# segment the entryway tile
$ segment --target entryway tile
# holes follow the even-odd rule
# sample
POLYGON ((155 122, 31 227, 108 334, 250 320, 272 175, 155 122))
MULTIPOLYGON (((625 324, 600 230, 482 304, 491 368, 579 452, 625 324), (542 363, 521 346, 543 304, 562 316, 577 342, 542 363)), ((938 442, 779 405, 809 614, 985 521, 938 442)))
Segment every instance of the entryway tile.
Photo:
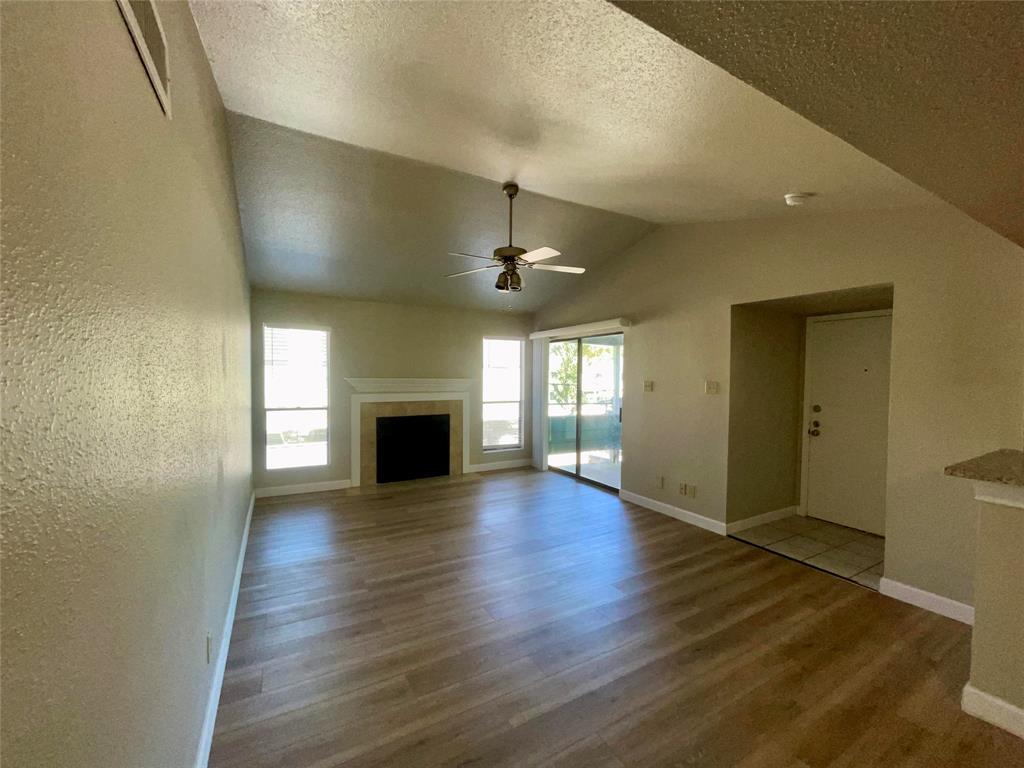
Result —
POLYGON ((833 546, 839 546, 858 539, 860 535, 858 531, 829 523, 813 529, 806 533, 807 536, 826 543, 833 546))
POLYGON ((809 517, 793 516, 736 533, 733 537, 848 579, 871 589, 878 590, 882 573, 884 557, 884 538, 865 532, 809 517))
POLYGON ((771 524, 764 524, 738 533, 737 537, 749 542, 762 546, 768 545, 786 538, 791 538, 794 534, 790 531, 784 529, 778 528, 771 524))
POLYGON ((836 556, 837 550, 830 550, 823 553, 805 560, 803 562, 834 574, 849 578, 865 569, 857 564, 847 562, 836 556))
POLYGON ((842 545, 840 549, 862 555, 873 556, 880 562, 884 556, 884 539, 873 537, 869 539, 863 538, 859 538, 842 545))
POLYGON ((808 517, 794 515, 777 521, 771 524, 778 528, 792 532, 794 534, 804 534, 828 524, 823 521, 808 517))
POLYGON ((803 560, 823 552, 831 548, 828 544, 805 536, 797 535, 768 545, 768 549, 795 559, 803 560))

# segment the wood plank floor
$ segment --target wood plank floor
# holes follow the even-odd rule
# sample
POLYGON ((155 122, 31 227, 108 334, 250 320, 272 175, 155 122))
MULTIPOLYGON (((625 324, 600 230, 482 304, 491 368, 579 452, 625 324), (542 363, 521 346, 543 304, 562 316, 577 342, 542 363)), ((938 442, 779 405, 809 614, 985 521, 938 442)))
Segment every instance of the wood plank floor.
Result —
POLYGON ((809 767, 898 766, 944 768, 1024 766, 1024 741, 963 714, 957 702, 969 668, 970 628, 766 552, 622 502, 614 495, 553 473, 518 471, 259 501, 254 514, 210 764, 214 766, 301 768, 339 766, 543 766, 602 768, 633 766, 809 767))

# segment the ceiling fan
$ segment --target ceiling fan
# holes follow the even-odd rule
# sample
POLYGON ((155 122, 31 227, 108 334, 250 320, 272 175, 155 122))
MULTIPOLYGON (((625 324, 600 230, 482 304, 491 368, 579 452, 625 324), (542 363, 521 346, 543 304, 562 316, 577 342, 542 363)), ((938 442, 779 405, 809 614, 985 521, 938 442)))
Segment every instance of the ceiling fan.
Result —
POLYGON ((512 221, 513 201, 520 189, 515 182, 506 182, 502 188, 509 200, 509 245, 495 248, 491 257, 451 251, 448 255, 463 256, 496 262, 487 266, 446 275, 449 279, 497 268, 502 268, 494 288, 503 292, 517 292, 522 290, 522 280, 518 270, 522 268, 534 269, 574 274, 581 274, 585 272, 585 268, 540 264, 536 263, 560 255, 558 251, 549 247, 543 247, 529 251, 512 245, 512 221))

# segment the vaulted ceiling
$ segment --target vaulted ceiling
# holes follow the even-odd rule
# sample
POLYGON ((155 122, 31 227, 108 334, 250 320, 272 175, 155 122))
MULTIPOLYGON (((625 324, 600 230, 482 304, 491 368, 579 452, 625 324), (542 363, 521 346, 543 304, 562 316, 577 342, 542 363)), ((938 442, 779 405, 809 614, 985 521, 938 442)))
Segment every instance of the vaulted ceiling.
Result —
MULTIPOLYGON (((259 286, 341 295, 352 298, 457 305, 531 313, 579 278, 574 275, 524 270, 522 293, 497 292, 494 270, 446 280, 443 275, 487 265, 474 259, 448 255, 453 250, 487 256, 508 241, 508 203, 500 183, 393 155, 350 145, 236 114, 228 114, 236 182, 250 281, 259 286)), ((654 227, 641 220, 522 191, 515 199, 513 240, 525 248, 554 245, 566 255, 545 262, 597 269, 601 262, 629 248, 654 227)))
MULTIPOLYGON (((934 196, 769 97, 603 0, 571 2, 312 2, 225 3, 193 0, 192 8, 225 103, 231 111, 293 130, 284 132, 236 117, 232 132, 250 269, 256 283, 364 297, 507 307, 508 298, 495 294, 492 278, 470 276, 464 284, 439 278, 463 265, 444 255, 449 249, 488 252, 504 241, 500 181, 515 179, 525 191, 517 201, 523 228, 516 244, 530 249, 545 244, 564 252, 561 262, 595 269, 657 223, 809 215, 815 212, 942 205, 934 196), (792 190, 817 193, 806 209, 786 209, 781 197, 792 190)), ((534 274, 514 308, 530 311, 570 284, 571 276, 534 274)))
POLYGON ((1024 2, 813 2, 612 0, 622 9, 931 191, 1018 244, 1024 245, 1024 2))

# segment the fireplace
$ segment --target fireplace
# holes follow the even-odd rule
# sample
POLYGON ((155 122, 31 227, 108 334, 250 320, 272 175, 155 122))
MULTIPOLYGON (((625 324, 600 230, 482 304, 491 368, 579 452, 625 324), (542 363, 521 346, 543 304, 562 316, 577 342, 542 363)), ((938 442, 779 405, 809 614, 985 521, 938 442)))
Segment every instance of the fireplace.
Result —
MULTIPOLYGON (((468 431, 464 428, 468 397, 465 393, 427 393, 414 392, 410 393, 360 393, 352 396, 352 486, 367 485, 417 477, 444 475, 458 476, 467 471, 467 459, 469 452, 468 431), (447 437, 442 448, 440 437, 435 434, 438 443, 427 449, 420 442, 415 461, 429 453, 437 463, 428 474, 422 469, 413 474, 393 473, 388 468, 382 476, 378 471, 378 421, 395 417, 418 417, 423 416, 444 416, 447 421, 447 437)), ((410 422, 411 426, 423 425, 428 422, 410 422)), ((407 438, 399 441, 399 445, 410 442, 407 438)))
POLYGON ((450 475, 450 414, 382 416, 376 417, 376 483, 385 483, 429 477, 450 475))

